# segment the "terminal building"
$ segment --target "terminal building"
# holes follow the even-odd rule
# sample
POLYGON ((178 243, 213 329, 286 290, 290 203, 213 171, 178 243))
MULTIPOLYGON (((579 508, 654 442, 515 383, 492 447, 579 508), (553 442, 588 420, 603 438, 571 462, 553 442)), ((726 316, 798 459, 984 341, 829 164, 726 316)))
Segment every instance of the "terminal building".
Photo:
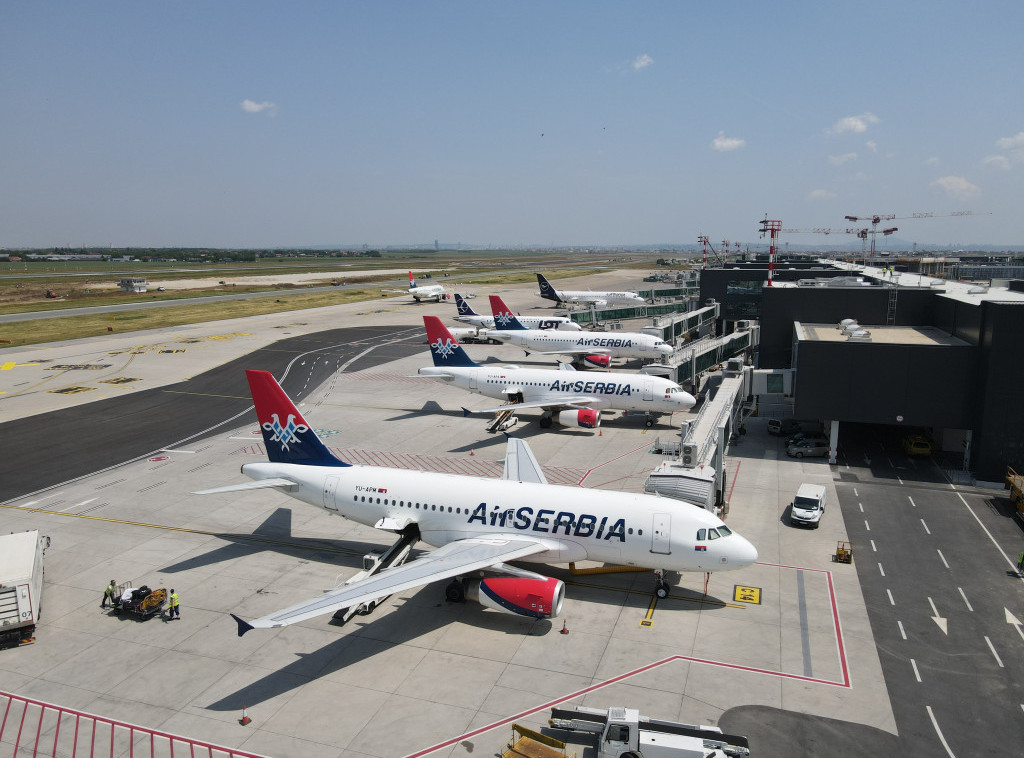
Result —
POLYGON ((843 424, 885 425, 905 433, 924 432, 948 466, 981 481, 1003 481, 1007 466, 1024 469, 1024 392, 1020 391, 1024 368, 1024 280, 980 285, 828 261, 804 262, 776 265, 770 287, 766 263, 744 264, 702 271, 700 299, 718 303, 720 335, 759 322, 759 340, 754 357, 755 368, 785 375, 788 392, 778 398, 796 419, 821 420, 831 434, 833 462, 842 441, 843 424))

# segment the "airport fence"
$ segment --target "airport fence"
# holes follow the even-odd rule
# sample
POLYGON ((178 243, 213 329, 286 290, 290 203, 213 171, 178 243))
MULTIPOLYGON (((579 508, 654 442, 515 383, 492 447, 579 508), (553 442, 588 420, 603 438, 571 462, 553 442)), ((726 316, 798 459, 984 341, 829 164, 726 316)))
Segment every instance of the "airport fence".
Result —
POLYGON ((144 758, 172 758, 179 756, 218 758, 266 758, 257 754, 138 726, 103 717, 0 691, 0 708, 2 712, 0 723, 0 755, 10 755, 14 758, 49 756, 53 758, 97 758, 101 756, 124 756, 144 758))

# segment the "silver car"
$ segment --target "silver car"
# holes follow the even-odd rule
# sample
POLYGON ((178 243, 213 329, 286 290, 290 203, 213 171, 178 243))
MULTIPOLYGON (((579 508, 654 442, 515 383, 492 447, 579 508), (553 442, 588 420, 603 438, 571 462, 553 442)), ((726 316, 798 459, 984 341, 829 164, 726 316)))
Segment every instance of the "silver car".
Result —
POLYGON ((797 441, 792 444, 788 445, 786 451, 789 456, 798 458, 809 457, 823 457, 829 455, 829 445, 826 440, 817 438, 810 438, 797 441))

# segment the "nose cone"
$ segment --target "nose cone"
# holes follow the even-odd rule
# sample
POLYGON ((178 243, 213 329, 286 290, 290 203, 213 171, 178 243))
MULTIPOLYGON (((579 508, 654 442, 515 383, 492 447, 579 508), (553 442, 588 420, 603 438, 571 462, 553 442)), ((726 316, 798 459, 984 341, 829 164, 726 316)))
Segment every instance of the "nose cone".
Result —
POLYGON ((688 393, 684 392, 676 392, 673 396, 681 409, 689 409, 696 405, 696 401, 695 397, 688 393))
POLYGON ((657 345, 655 349, 660 355, 665 356, 669 356, 673 354, 674 350, 672 346, 667 344, 663 344, 661 345, 657 345))
POLYGON ((758 556, 757 549, 747 540, 741 536, 735 534, 731 535, 738 540, 735 546, 730 546, 730 563, 735 567, 743 567, 751 565, 757 560, 758 556))

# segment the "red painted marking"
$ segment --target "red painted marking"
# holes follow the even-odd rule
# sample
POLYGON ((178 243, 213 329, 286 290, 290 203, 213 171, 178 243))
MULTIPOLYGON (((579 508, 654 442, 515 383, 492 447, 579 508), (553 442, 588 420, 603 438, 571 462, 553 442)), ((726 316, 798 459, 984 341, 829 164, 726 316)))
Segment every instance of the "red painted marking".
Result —
POLYGON ((169 456, 156 456, 148 459, 151 462, 158 462, 168 460, 169 456))
POLYGON ((576 482, 579 486, 583 486, 583 481, 592 473, 599 468, 632 454, 640 450, 644 450, 649 448, 650 444, 645 444, 622 454, 597 465, 586 471, 586 473, 576 482))
POLYGON ((739 470, 741 463, 741 461, 737 463, 736 471, 733 473, 732 482, 727 500, 731 502, 732 496, 733 491, 738 477, 739 470))

